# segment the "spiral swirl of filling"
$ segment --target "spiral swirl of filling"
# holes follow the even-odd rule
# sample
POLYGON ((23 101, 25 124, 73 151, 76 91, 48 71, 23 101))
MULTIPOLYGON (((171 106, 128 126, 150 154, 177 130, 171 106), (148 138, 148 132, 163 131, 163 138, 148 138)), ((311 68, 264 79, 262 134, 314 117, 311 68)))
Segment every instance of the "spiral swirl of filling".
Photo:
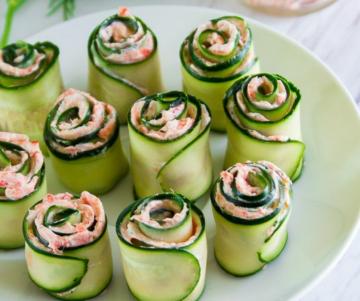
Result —
POLYGON ((252 67, 257 61, 252 43, 252 37, 251 32, 245 20, 239 17, 231 16, 227 16, 222 18, 214 19, 201 25, 192 33, 186 38, 182 46, 181 53, 181 57, 183 64, 190 73, 201 78, 220 78, 227 80, 240 74, 244 73, 252 67))
POLYGON ((0 87, 7 89, 17 88, 28 85, 32 83, 44 75, 57 60, 59 53, 59 49, 54 44, 47 42, 37 43, 33 45, 23 41, 19 41, 8 45, 0 50, 0 87))
POLYGON ((11 44, 0 50, 0 71, 5 74, 10 76, 19 77, 24 77, 36 73, 39 69, 42 62, 45 58, 45 54, 40 52, 32 45, 22 41, 16 42, 18 43, 11 44))
POLYGON ((138 18, 130 14, 127 8, 120 7, 117 15, 112 16, 103 21, 100 25, 95 38, 95 46, 98 53, 103 59, 111 63, 118 64, 131 64, 143 61, 152 54, 156 47, 155 37, 149 28, 138 18))
POLYGON ((116 110, 110 105, 97 100, 87 93, 73 89, 69 89, 59 96, 54 107, 49 114, 47 120, 45 130, 45 140, 50 150, 59 157, 64 157, 75 159, 93 152, 99 153, 112 144, 117 139, 119 127, 116 110))
POLYGON ((44 197, 42 201, 30 209, 26 218, 29 226, 27 235, 33 245, 38 248, 50 253, 59 254, 66 250, 86 245, 92 242, 102 235, 106 228, 106 219, 103 207, 99 198, 87 192, 82 192, 80 197, 78 198, 69 193, 62 193, 54 195, 48 194, 44 197))
POLYGON ((224 171, 221 172, 220 177, 215 184, 212 196, 212 204, 224 215, 239 220, 243 223, 264 222, 279 214, 281 220, 285 218, 290 208, 291 187, 292 185, 291 181, 283 171, 273 164, 267 161, 260 161, 256 163, 252 162, 248 162, 244 164, 238 163, 224 171))
POLYGON ((0 201, 8 200, 13 201, 19 200, 30 195, 39 187, 43 180, 45 171, 44 158, 40 150, 39 143, 30 141, 26 135, 4 132, 0 132, 0 201))
POLYGON ((169 92, 145 97, 137 101, 133 106, 130 112, 129 119, 132 126, 146 136, 158 140, 173 140, 182 136, 190 132, 199 124, 201 129, 204 129, 209 123, 211 119, 209 112, 206 106, 183 92, 173 91, 169 92))
POLYGON ((250 135, 261 140, 272 141, 287 141, 291 138, 296 139, 300 139, 300 134, 294 133, 293 137, 290 137, 284 133, 275 135, 261 128, 261 124, 268 125, 274 124, 288 117, 297 107, 301 98, 299 90, 290 82, 279 75, 276 75, 263 73, 246 77, 233 85, 229 90, 225 99, 225 110, 236 125, 248 131, 250 135), (259 129, 255 124, 260 124, 259 129))
POLYGON ((145 198, 138 202, 125 220, 120 226, 120 232, 123 238, 129 243, 139 247, 150 248, 180 248, 189 245, 197 239, 202 231, 202 226, 198 217, 193 216, 191 203, 181 195, 168 193, 164 193, 145 198))

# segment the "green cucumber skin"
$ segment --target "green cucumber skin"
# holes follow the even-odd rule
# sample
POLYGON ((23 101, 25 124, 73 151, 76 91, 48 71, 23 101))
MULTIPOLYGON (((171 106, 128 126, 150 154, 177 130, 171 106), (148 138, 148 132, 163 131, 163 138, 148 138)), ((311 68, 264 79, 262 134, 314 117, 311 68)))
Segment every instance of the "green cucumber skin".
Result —
MULTIPOLYGON (((106 229, 99 239, 93 243, 71 250, 66 250, 63 255, 68 257, 86 261, 86 267, 78 285, 72 293, 70 288, 68 295, 65 289, 65 293, 58 293, 50 291, 46 289, 46 283, 34 283, 38 286, 54 297, 63 300, 82 300, 92 298, 100 294, 110 284, 112 277, 112 257, 109 237, 106 229)), ((50 263, 47 265, 50 270, 51 266, 51 260, 54 255, 43 252, 39 252, 27 244, 25 251, 30 278, 33 280, 32 273, 36 272, 31 269, 31 257, 41 254, 43 259, 41 263, 46 264, 46 259, 50 263)), ((54 277, 59 273, 64 273, 61 269, 52 271, 44 271, 49 275, 45 278, 54 277)), ((60 256, 54 256, 65 262, 67 259, 60 256)))
MULTIPOLYGON (((120 124, 127 124, 127 115, 133 103, 144 95, 139 91, 106 74, 89 59, 88 90, 96 99, 106 102, 114 106, 117 111, 119 116, 120 124)), ((146 89, 149 95, 162 91, 163 87, 160 68, 160 62, 157 48, 154 54, 149 58, 142 62, 128 65, 119 65, 118 67, 110 69, 111 71, 140 86, 146 89)))
MULTIPOLYGON (((248 129, 252 129, 262 133, 266 136, 273 135, 280 135, 289 137, 294 140, 302 141, 302 136, 300 124, 301 124, 300 115, 300 100, 297 100, 295 104, 294 103, 295 108, 287 115, 282 119, 278 121, 266 122, 262 122, 254 121, 247 117, 245 114, 241 113, 239 115, 241 122, 244 126, 244 127, 248 129)), ((301 99, 301 96, 296 96, 300 99, 301 99)))
POLYGON ((119 180, 127 174, 128 170, 128 165, 127 160, 123 152, 120 137, 118 137, 113 145, 112 145, 103 152, 94 156, 84 157, 73 160, 60 159, 57 156, 50 152, 50 156, 52 164, 59 179, 67 188, 76 193, 79 193, 86 190, 94 194, 103 194, 109 191, 117 184, 119 180))
POLYGON ((131 106, 134 101, 143 96, 140 92, 114 79, 103 73, 89 60, 88 88, 90 94, 94 96, 97 99, 108 103, 115 107, 115 108, 118 113, 120 124, 126 124, 126 115, 131 106))
POLYGON ((298 164, 298 166, 296 170, 291 177, 292 182, 296 182, 301 176, 304 170, 304 164, 305 160, 304 156, 303 156, 298 164))
POLYGON ((40 252, 36 252, 26 241, 25 246, 25 256, 29 277, 37 286, 45 290, 45 291, 54 293, 66 291, 72 289, 80 284, 88 268, 88 259, 77 258, 66 256, 67 257, 53 256, 40 252))
POLYGON ((13 89, 0 88, 0 130, 3 131, 23 133, 29 136, 32 141, 39 141, 42 151, 47 155, 47 149, 43 139, 43 128, 47 114, 58 96, 63 91, 63 83, 60 71, 60 66, 57 56, 56 61, 46 72, 43 76, 31 84, 13 89))
POLYGON ((305 146, 303 142, 296 140, 291 140, 286 142, 272 141, 263 141, 251 136, 243 130, 235 126, 233 122, 229 119, 227 119, 227 128, 228 140, 224 166, 225 169, 238 162, 243 163, 249 160, 252 161, 266 160, 271 162, 280 167, 292 180, 296 179, 301 171, 304 154, 305 150, 305 146))
POLYGON ((4 202, 0 201, 0 249, 11 249, 20 248, 24 246, 24 239, 22 231, 22 225, 24 216, 29 208, 42 199, 47 192, 47 187, 46 178, 44 174, 41 184, 35 192, 21 200, 15 201, 8 201, 4 202))
POLYGON ((212 169, 212 160, 210 151, 209 140, 210 127, 202 133, 197 139, 177 154, 160 169, 157 178, 163 190, 166 191, 173 189, 191 200, 199 200, 204 193, 208 190, 212 183, 213 170, 212 169), (176 173, 173 171, 182 166, 182 173, 176 173), (183 170, 185 166, 190 166, 191 168, 183 170), (202 154, 202 156, 196 156, 193 154, 202 154), (188 181, 192 178, 195 181, 188 181), (200 186, 202 189, 198 190, 200 186))
MULTIPOLYGON (((199 262, 192 254, 182 250, 173 250, 155 249, 148 253, 144 250, 133 248, 119 241, 122 265, 126 280, 130 290, 135 297, 139 300, 149 301, 166 300, 195 300, 193 299, 188 299, 196 289, 200 281, 201 268, 199 262), (180 286, 180 278, 176 280, 176 270, 180 268, 186 267, 187 271, 192 271, 195 273, 190 280, 191 280, 184 288, 180 286), (164 292, 164 283, 167 279, 171 279, 173 288, 176 282, 178 290, 185 290, 182 292, 176 292, 178 297, 174 297, 173 291, 168 291, 164 292), (136 281, 141 279, 141 284, 136 281), (159 284, 158 288, 155 284, 159 284), (141 292, 139 287, 142 287, 141 292)), ((182 278, 186 275, 178 271, 182 278)))
POLYGON ((199 299, 203 292, 205 287, 206 277, 207 254, 207 241, 205 231, 204 231, 196 242, 189 246, 184 249, 186 250, 195 256, 199 262, 201 268, 200 271, 200 277, 198 282, 191 294, 184 299, 184 301, 192 301, 199 300, 199 299))
MULTIPOLYGON (((111 283, 113 278, 112 274, 108 281, 104 286, 102 290, 100 290, 95 294, 91 296, 84 298, 81 297, 77 298, 72 297, 71 300, 72 301, 81 301, 95 298, 101 295, 108 287, 111 283)), ((60 300, 69 300, 71 299, 64 298, 58 295, 47 292, 50 295, 55 299, 60 300)))
POLYGON ((217 131, 222 132, 226 132, 226 118, 223 107, 223 99, 227 90, 237 81, 241 78, 248 75, 258 73, 260 70, 260 65, 258 60, 247 72, 238 75, 239 76, 227 81, 222 81, 216 82, 201 80, 195 77, 189 73, 182 64, 181 70, 183 79, 183 86, 185 92, 198 98, 205 102, 209 107, 213 117, 212 122, 211 129, 217 131))
MULTIPOLYGON (((206 284, 203 289, 197 299, 193 300, 195 301, 197 301, 201 300, 206 288, 206 284)), ((129 287, 128 288, 128 289, 131 295, 135 300, 140 301, 142 300, 140 299, 138 299, 137 296, 136 297, 132 291, 131 291, 129 287)))
MULTIPOLYGON (((201 225, 202 229, 197 239, 191 244, 181 249, 148 249, 134 246, 130 244, 122 237, 120 229, 122 222, 129 217, 132 204, 120 214, 116 224, 116 228, 119 241, 121 260, 126 280, 131 294, 138 300, 180 300, 193 301, 199 299, 204 289, 205 285, 207 254, 207 242, 205 228, 205 221, 200 210, 194 207, 192 213, 198 225, 201 225), (186 258, 190 259, 199 266, 200 270, 195 282, 190 289, 185 289, 183 296, 177 299, 170 296, 155 296, 147 291, 137 291, 134 288, 138 279, 132 275, 144 275, 144 271, 140 271, 140 264, 137 260, 141 259, 143 266, 154 266, 152 260, 145 255, 151 255, 159 253, 160 263, 155 266, 155 269, 161 269, 162 273, 167 271, 170 267, 162 260, 161 253, 164 252, 168 254, 179 254, 179 260, 186 258), (143 295, 147 293, 149 295, 143 295)), ((165 277, 160 276, 161 273, 155 273, 154 277, 148 277, 150 284, 155 276, 156 277, 162 278, 154 282, 160 286, 158 288, 150 285, 152 290, 161 292, 167 287, 162 284, 168 279, 173 279, 177 276, 181 277, 178 273, 174 272, 165 277)), ((179 285, 184 281, 180 278, 175 280, 179 285)), ((183 267, 179 263, 178 268, 183 267)), ((169 291, 168 294, 173 292, 169 291)), ((150 270, 150 276, 152 271, 150 270)))
MULTIPOLYGON (((209 133, 208 128, 199 134, 200 128, 200 122, 191 132, 173 141, 156 141, 144 136, 138 132, 129 124, 128 126, 129 130, 130 150, 131 163, 130 167, 134 183, 135 192, 138 197, 143 197, 157 193, 163 192, 163 188, 172 189, 183 195, 193 201, 197 200, 201 196, 206 192, 211 184, 212 173, 211 160, 206 163, 206 168, 202 168, 203 172, 201 182, 197 184, 196 191, 187 191, 186 185, 176 180, 174 172, 171 174, 168 169, 165 170, 167 175, 173 175, 172 178, 166 179, 160 174, 164 171, 160 170, 165 167, 166 162, 170 162, 170 166, 174 170, 178 169, 183 170, 187 167, 191 176, 198 182, 199 177, 195 177, 190 171, 193 171, 193 166, 189 163, 185 166, 171 165, 171 160, 176 161, 176 156, 182 156, 181 150, 189 146, 189 148, 184 150, 184 155, 191 151, 192 147, 197 146, 191 142, 198 143, 205 142, 199 150, 198 154, 194 154, 189 158, 197 162, 203 162, 203 158, 208 158, 209 154, 209 147, 207 142, 209 133), (179 186, 169 187, 169 184, 173 184, 178 182, 179 186)), ((191 182, 188 178, 187 182, 191 182)))
POLYGON ((259 260, 265 263, 266 264, 271 262, 275 260, 281 255, 287 244, 288 240, 288 234, 286 230, 286 234, 283 237, 281 242, 279 250, 280 250, 279 253, 275 254, 269 258, 264 258, 263 254, 259 253, 258 252, 259 260))
MULTIPOLYGON (((261 224, 255 225, 245 225, 232 223, 221 215, 213 206, 212 209, 216 225, 216 232, 214 246, 215 257, 220 266, 228 273, 239 277, 251 275, 259 271, 264 267, 266 263, 260 260, 258 254, 262 249, 264 247, 267 236, 267 231, 277 219, 278 215, 275 216, 271 219, 261 224)), ((282 252, 283 247, 276 249, 274 260, 282 252)), ((287 228, 287 223, 285 223, 281 226, 284 227, 283 235, 287 235, 286 226, 287 228)))
POLYGON ((82 258, 86 258, 89 260, 88 269, 80 284, 74 292, 67 296, 60 296, 55 294, 65 300, 70 300, 87 299, 95 297, 105 289, 109 285, 112 278, 113 269, 112 256, 109 236, 107 229, 100 239, 94 243, 74 250, 70 250, 66 252, 67 255, 82 258))
POLYGON ((235 277, 239 277, 239 278, 251 276, 256 274, 263 270, 265 265, 261 266, 259 269, 249 273, 243 274, 234 273, 230 271, 224 266, 222 264, 217 258, 216 254, 214 251, 214 256, 215 260, 221 269, 225 272, 235 277))

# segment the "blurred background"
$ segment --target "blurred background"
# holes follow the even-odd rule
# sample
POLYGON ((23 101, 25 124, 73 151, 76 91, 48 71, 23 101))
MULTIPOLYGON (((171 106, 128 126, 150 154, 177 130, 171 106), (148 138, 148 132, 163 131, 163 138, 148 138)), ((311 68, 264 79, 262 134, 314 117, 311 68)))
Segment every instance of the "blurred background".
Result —
MULTIPOLYGON (((103 10, 114 10, 120 5, 124 6, 147 5, 182 5, 203 6, 226 10, 233 14, 237 14, 260 21, 296 40, 310 50, 330 67, 350 91, 359 106, 360 102, 360 0, 300 0, 306 3, 305 10, 312 11, 314 2, 335 2, 322 9, 305 15, 296 15, 304 12, 304 7, 290 7, 290 11, 281 6, 268 6, 276 2, 291 4, 297 0, 294 0, 155 0, 53 0, 0 0, 0 34, 4 31, 6 21, 13 20, 8 42, 23 39, 44 29, 64 21, 64 13, 63 8, 65 7, 65 17, 74 18, 103 10), (264 13, 264 7, 260 10, 252 8, 244 3, 249 1, 256 6, 265 6, 267 12, 276 13, 276 15, 264 13), (14 10, 7 11, 7 4, 13 5, 14 10), (48 10, 53 11, 50 16, 48 10)), ((360 300, 360 235, 358 234, 343 258, 325 279, 313 288, 302 300, 320 300, 336 300, 360 300)))

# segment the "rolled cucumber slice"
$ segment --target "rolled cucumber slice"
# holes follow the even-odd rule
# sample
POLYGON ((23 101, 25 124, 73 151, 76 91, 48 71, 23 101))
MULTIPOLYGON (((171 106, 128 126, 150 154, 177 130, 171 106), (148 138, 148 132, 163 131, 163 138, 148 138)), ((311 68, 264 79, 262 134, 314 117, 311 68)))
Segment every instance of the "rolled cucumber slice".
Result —
POLYGON ((287 225, 290 215, 291 180, 280 169, 270 162, 261 161, 257 163, 237 164, 224 171, 216 182, 211 195, 213 213, 216 225, 216 232, 214 246, 216 260, 223 269, 234 276, 248 276, 257 272, 280 255, 286 245, 287 237, 287 225), (251 196, 247 191, 253 191, 251 196))
MULTIPOLYGON (((115 107, 119 115, 120 124, 126 124, 128 112, 133 102, 146 95, 158 92, 163 89, 156 36, 152 31, 140 18, 119 12, 119 14, 110 16, 94 29, 89 38, 88 43, 89 69, 89 80, 88 84, 90 93, 98 99, 108 102, 115 107), (118 47, 110 47, 100 33, 115 22, 121 23, 129 29, 130 34, 122 43, 118 42, 118 47), (127 61, 121 56, 125 53, 135 52, 144 56, 133 61, 127 61), (133 35, 141 34, 141 37, 133 38, 133 35), (152 45, 152 47, 148 47, 147 43, 152 45)), ((115 40, 111 43, 116 44, 115 40)))
MULTIPOLYGON (((46 153, 46 147, 43 141, 42 133, 47 112, 63 89, 63 84, 60 72, 59 61, 59 50, 57 46, 49 42, 40 42, 33 45, 21 41, 9 45, 2 49, 3 52, 18 51, 25 54, 30 49, 46 57, 41 62, 37 70, 27 76, 14 76, 6 74, 4 70, 0 70, 0 130, 11 132, 23 133, 29 136, 31 140, 40 141, 42 150, 46 153)), ((19 70, 34 63, 32 55, 24 55, 23 60, 24 65, 17 64, 15 59, 6 62, 19 70)))
POLYGON ((80 300, 92 298, 100 294, 110 283, 112 276, 112 260, 110 244, 106 225, 106 221, 102 206, 99 199, 87 193, 82 193, 78 200, 70 194, 50 195, 46 196, 43 201, 33 206, 25 217, 23 227, 26 244, 25 255, 29 276, 36 285, 55 297, 64 300, 80 300), (49 234, 45 237, 52 237, 64 246, 55 249, 57 244, 52 245, 42 236, 44 232, 38 225, 38 215, 43 213, 43 210, 51 210, 54 202, 63 206, 65 210, 76 205, 83 219, 68 219, 66 226, 75 228, 82 226, 87 227, 87 231, 96 233, 86 242, 75 243, 78 232, 57 234, 63 225, 42 225, 54 234, 49 234), (87 224, 84 210, 94 210, 93 222, 87 224), (81 204, 85 202, 90 208, 84 209, 81 204), (64 243, 60 241, 71 237, 68 243, 64 243), (69 244, 72 246, 65 247, 69 244))
POLYGON ((126 280, 133 295, 139 300, 150 300, 154 301, 159 300, 183 300, 190 295, 199 281, 201 269, 198 260, 192 255, 185 251, 179 250, 173 251, 155 250, 151 252, 147 251, 135 250, 120 242, 120 246, 122 254, 123 266, 124 272, 126 276, 126 280), (167 285, 160 285, 165 283, 167 285), (178 281, 184 279, 180 282, 178 281))
POLYGON ((31 206, 39 201, 47 192, 47 188, 46 179, 44 174, 46 170, 43 170, 42 180, 37 189, 33 193, 22 199, 14 201, 0 201, 0 249, 12 249, 19 248, 24 246, 24 240, 22 232, 22 224, 23 218, 26 212, 31 206))
POLYGON ((133 177, 136 194, 141 197, 164 191, 175 191, 194 201, 200 197, 209 189, 212 179, 212 172, 211 157, 209 147, 209 135, 211 118, 209 110, 205 104, 193 97, 182 92, 172 91, 149 96, 141 99, 134 104, 129 114, 128 121, 131 162, 131 172, 133 177), (146 107, 159 105, 157 115, 146 117, 146 107), (176 112, 182 112, 177 115, 172 115, 170 119, 166 119, 158 117, 171 115, 172 110, 176 112), (180 124, 188 122, 193 120, 184 132, 180 124), (151 123, 158 123, 160 119, 165 123, 155 126, 151 123), (176 124, 176 128, 169 127, 171 123, 176 124))
POLYGON ((289 175, 291 179, 295 181, 298 177, 299 171, 301 172, 305 150, 305 146, 303 142, 296 140, 291 140, 286 142, 276 141, 266 141, 253 137, 245 130, 236 126, 234 123, 229 122, 228 127, 228 141, 225 158, 224 166, 226 167, 231 166, 237 162, 256 161, 262 160, 264 158, 278 166, 289 175))
POLYGON ((25 254, 30 276, 33 282, 38 286, 49 292, 55 293, 59 293, 67 291, 79 285, 87 271, 88 267, 88 259, 83 259, 68 257, 60 257, 50 256, 47 254, 33 252, 30 247, 26 244, 25 249, 25 254))
POLYGON ((214 19, 194 30, 184 41, 180 50, 180 58, 182 66, 182 71, 184 91, 204 101, 209 107, 214 117, 212 125, 212 129, 218 131, 225 131, 226 127, 225 120, 226 120, 222 105, 222 101, 226 92, 232 85, 237 80, 244 76, 256 73, 260 71, 259 62, 255 55, 251 31, 245 20, 237 16, 225 16, 220 18, 214 19), (213 49, 217 46, 221 47, 225 43, 232 38, 233 33, 238 36, 233 38, 235 42, 231 45, 229 52, 224 54, 216 54, 213 49), (231 33, 225 28, 236 28, 231 33), (225 22, 227 26, 220 27, 225 22), (214 40, 218 41, 213 44, 214 40))
POLYGON ((23 218, 28 208, 37 202, 46 194, 47 190, 44 159, 38 143, 30 141, 28 137, 22 134, 0 132, 0 154, 2 163, 0 175, 1 188, 0 189, 0 249, 11 249, 23 247, 24 243, 24 239, 22 233, 22 224, 23 218))
POLYGON ((142 199, 129 206, 120 215, 117 221, 116 228, 120 246, 122 266, 129 289, 137 300, 198 300, 203 290, 205 282, 207 253, 204 218, 201 211, 180 195, 169 193, 163 193, 142 199), (186 234, 187 231, 180 231, 187 228, 189 214, 192 220, 190 234, 186 234), (142 231, 144 223, 155 227, 152 232, 142 231), (149 220, 141 218, 146 212, 150 212, 149 220), (166 223, 176 215, 177 220, 168 224, 166 223), (162 236, 154 235, 153 231, 158 231, 162 236), (134 232, 127 232, 128 227, 132 228, 134 232), (174 206, 174 202, 183 204, 174 206), (173 236, 175 228, 177 234, 173 236))
POLYGON ((111 190, 118 182, 122 178, 128 173, 128 166, 122 147, 119 134, 114 143, 104 152, 97 155, 87 157, 83 157, 76 160, 70 160, 62 159, 50 152, 51 162, 61 182, 72 191, 76 193, 87 190, 95 194, 103 194, 111 190))
POLYGON ((281 168, 294 181, 300 176, 304 160, 305 146, 301 139, 300 112, 300 105, 301 95, 299 90, 290 82, 279 75, 262 73, 254 75, 248 76, 238 81, 228 90, 224 100, 224 109, 227 116, 227 124, 228 142, 224 166, 226 168, 238 162, 265 160, 272 162, 281 168))
POLYGON ((50 152, 51 161, 60 180, 67 188, 74 192, 78 193, 85 190, 97 194, 104 194, 113 188, 119 180, 127 174, 128 170, 128 164, 123 151, 119 133, 120 129, 116 112, 114 108, 106 103, 100 102, 87 93, 68 88, 58 99, 57 104, 49 113, 46 124, 44 134, 45 140, 50 152), (97 121, 99 125, 94 125, 94 122, 100 114, 101 120, 97 121), (75 119, 77 124, 73 125, 75 119), (70 127, 64 129, 64 126, 70 127))
POLYGON ((287 228, 287 224, 289 216, 285 219, 285 220, 275 232, 270 239, 266 241, 264 245, 258 254, 259 258, 259 260, 265 263, 269 263, 278 257, 281 253, 285 247, 287 242, 288 237, 287 228))
POLYGON ((191 200, 195 200, 204 193, 198 191, 198 187, 209 187, 211 184, 211 177, 203 175, 212 175, 212 166, 208 163, 212 161, 209 146, 209 129, 202 132, 198 138, 190 143, 177 153, 167 162, 163 166, 158 173, 157 178, 163 191, 167 191, 176 188, 176 191, 180 192, 191 200), (203 154, 203 157, 194 156, 194 154, 203 154), (189 181, 190 178, 197 179, 197 181, 189 181), (181 168, 181 173, 176 172, 181 168), (190 168, 183 168, 188 166, 190 168))

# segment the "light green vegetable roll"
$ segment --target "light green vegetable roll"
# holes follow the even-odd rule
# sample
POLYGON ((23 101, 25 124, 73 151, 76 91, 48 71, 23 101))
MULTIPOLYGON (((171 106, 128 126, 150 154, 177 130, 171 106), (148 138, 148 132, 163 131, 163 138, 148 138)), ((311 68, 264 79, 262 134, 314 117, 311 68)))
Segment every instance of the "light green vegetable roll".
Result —
POLYGON ((118 218, 116 228, 120 246, 122 264, 128 286, 135 298, 139 300, 157 301, 166 300, 184 300, 189 301, 198 300, 204 288, 206 271, 207 247, 204 216, 201 211, 188 200, 179 194, 169 193, 163 193, 144 198, 131 205, 122 212, 118 218))
POLYGON ((209 189, 212 179, 212 165, 209 144, 209 136, 211 117, 209 110, 205 104, 193 97, 182 92, 173 91, 157 94, 140 99, 133 105, 129 114, 128 124, 130 144, 131 168, 134 184, 135 192, 139 197, 143 197, 164 191, 175 191, 194 201, 203 195, 209 189))
POLYGON ((127 115, 130 108, 134 101, 143 96, 161 91, 162 87, 161 73, 159 59, 157 40, 155 35, 149 27, 139 18, 130 14, 126 8, 120 7, 118 14, 110 16, 94 29, 89 38, 88 44, 89 66, 89 92, 97 98, 107 102, 115 107, 119 115, 120 123, 125 124, 127 120, 127 115))
POLYGON ((61 182, 72 191, 78 193, 84 190, 97 194, 103 194, 110 190, 128 171, 128 164, 123 152, 119 134, 119 126, 117 113, 113 106, 97 100, 87 93, 72 89, 68 89, 62 94, 58 98, 55 105, 48 115, 45 127, 44 135, 45 141, 50 151, 51 160, 55 170, 61 182))
POLYGON ((63 86, 59 65, 59 50, 57 46, 49 42, 37 43, 33 45, 23 41, 19 41, 9 45, 0 50, 0 130, 5 131, 23 133, 29 136, 31 140, 39 141, 43 150, 46 150, 42 136, 43 128, 47 113, 62 90, 63 86))
POLYGON ((112 277, 112 258, 105 213, 100 199, 87 192, 82 192, 78 198, 69 193, 49 194, 30 209, 24 219, 23 230, 26 243, 25 248, 25 255, 28 272, 31 279, 36 285, 58 299, 69 300, 80 300, 87 299, 97 296, 108 286, 112 277))
POLYGON ((24 243, 22 232, 22 222, 27 209, 40 200, 47 192, 45 173, 45 167, 44 158, 40 150, 39 143, 30 141, 27 135, 5 132, 0 132, 0 249, 9 249, 22 247, 24 243))
POLYGON ((214 185, 211 197, 212 205, 216 226, 215 245, 215 256, 220 266, 226 271, 236 276, 246 276, 257 272, 280 255, 287 243, 287 226, 291 209, 292 184, 286 174, 273 164, 266 161, 238 163, 226 170, 221 172, 220 176, 214 185))
POLYGON ((300 105, 301 95, 299 90, 289 81, 280 75, 264 73, 245 77, 234 84, 227 92, 224 102, 224 107, 227 117, 227 122, 228 144, 225 159, 225 168, 239 162, 263 160, 267 160, 274 163, 278 166, 294 181, 300 176, 303 164, 305 147, 301 137, 300 112, 300 105))
POLYGON ((252 33, 245 20, 237 16, 225 16, 223 17, 211 20, 201 25, 197 28, 186 38, 181 47, 180 53, 180 57, 182 65, 182 70, 184 90, 188 93, 204 101, 209 107, 213 115, 212 129, 219 131, 225 131, 225 116, 223 110, 222 101, 227 90, 234 82, 245 75, 259 72, 259 63, 255 54, 252 37, 252 33))

